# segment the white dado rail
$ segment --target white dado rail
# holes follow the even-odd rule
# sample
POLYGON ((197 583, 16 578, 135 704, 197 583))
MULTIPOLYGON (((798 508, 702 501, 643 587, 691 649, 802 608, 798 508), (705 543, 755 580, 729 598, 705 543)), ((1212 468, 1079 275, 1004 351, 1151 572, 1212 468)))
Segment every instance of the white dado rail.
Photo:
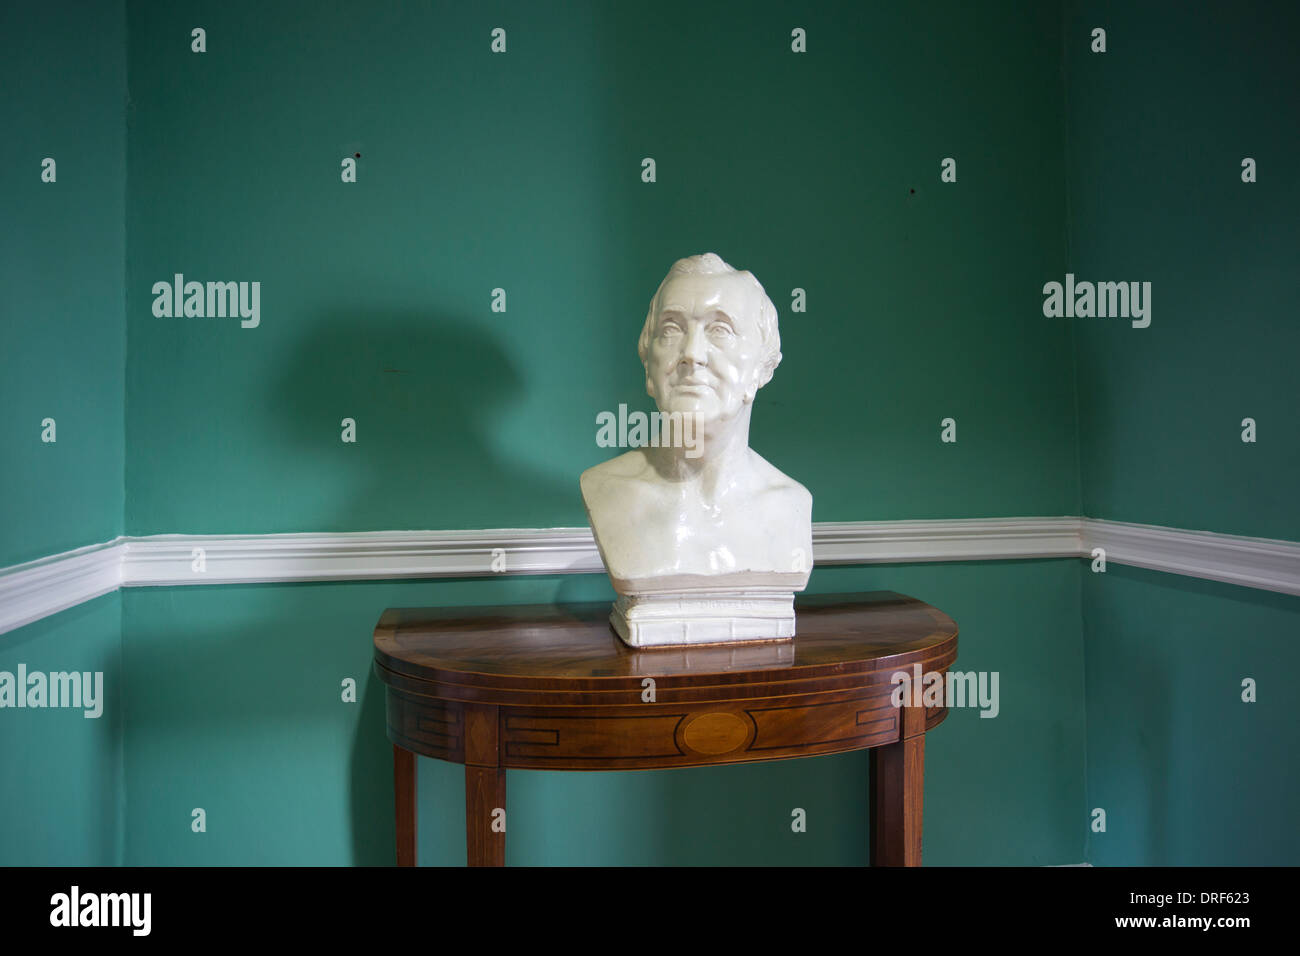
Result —
MULTIPOLYGON (((604 573, 590 529, 584 528, 447 531, 407 531, 316 534, 191 535, 175 534, 122 538, 0 570, 0 634, 125 586, 150 586, 488 576, 518 574, 604 573)), ((1067 516, 1050 518, 1013 518, 819 523, 813 526, 814 559, 817 566, 919 562, 1092 557, 1093 548, 1104 548, 1106 561, 1300 596, 1300 543, 1067 516)))

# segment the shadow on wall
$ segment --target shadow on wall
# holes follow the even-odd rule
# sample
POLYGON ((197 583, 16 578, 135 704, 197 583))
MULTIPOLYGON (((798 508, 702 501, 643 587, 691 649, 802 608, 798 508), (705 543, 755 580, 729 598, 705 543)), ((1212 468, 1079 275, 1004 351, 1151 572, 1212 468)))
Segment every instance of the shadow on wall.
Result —
POLYGON ((386 734, 385 699, 384 687, 371 668, 365 681, 359 681, 361 712, 357 721, 350 757, 350 774, 349 813, 351 824, 353 865, 390 865, 395 863, 395 823, 393 765, 391 750, 386 734))
POLYGON ((327 474, 332 482, 299 488, 301 494, 332 498, 317 505, 328 526, 318 530, 443 529, 534 526, 538 515, 581 512, 576 473, 571 482, 560 482, 536 467, 534 454, 513 455, 494 440, 502 413, 529 401, 518 369, 491 336, 475 329, 475 318, 442 318, 419 312, 369 314, 337 311, 313 317, 279 378, 270 383, 264 405, 292 461, 285 467, 293 476, 327 474), (344 418, 355 421, 355 442, 342 441, 344 418))
MULTIPOLYGON (((561 482, 499 446, 493 439, 500 415, 527 401, 520 372, 493 337, 474 328, 474 319, 440 318, 416 311, 360 315, 340 310, 315 316, 265 400, 295 474, 327 472, 335 483, 302 491, 336 497, 318 508, 329 519, 321 530, 533 527, 538 514, 561 514, 582 509, 576 469, 570 482, 561 482), (356 443, 341 441, 345 417, 356 421, 356 443)), ((358 689, 360 705, 350 753, 350 808, 353 863, 363 866, 394 863, 393 773, 382 684, 370 668, 358 689)), ((591 583, 564 576, 555 579, 554 602, 589 599, 591 583)), ((489 591, 485 601, 509 599, 497 592, 501 582, 479 581, 489 591)), ((464 580, 441 579, 433 587, 463 590, 464 580)), ((371 608, 376 623, 384 607, 371 608)))

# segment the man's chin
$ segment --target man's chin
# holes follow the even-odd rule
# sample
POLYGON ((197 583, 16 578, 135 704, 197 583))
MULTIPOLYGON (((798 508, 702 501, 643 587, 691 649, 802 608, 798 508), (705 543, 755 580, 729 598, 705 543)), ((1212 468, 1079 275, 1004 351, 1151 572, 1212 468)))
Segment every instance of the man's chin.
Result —
POLYGON ((728 420, 735 416, 727 414, 728 410, 720 406, 718 402, 710 397, 699 399, 689 396, 680 396, 657 407, 662 414, 674 414, 679 413, 684 416, 690 416, 696 429, 701 430, 728 420))
POLYGON ((668 401, 658 406, 661 413, 668 414, 680 413, 684 415, 690 414, 700 423, 712 420, 717 417, 718 409, 716 401, 707 396, 675 396, 668 401))

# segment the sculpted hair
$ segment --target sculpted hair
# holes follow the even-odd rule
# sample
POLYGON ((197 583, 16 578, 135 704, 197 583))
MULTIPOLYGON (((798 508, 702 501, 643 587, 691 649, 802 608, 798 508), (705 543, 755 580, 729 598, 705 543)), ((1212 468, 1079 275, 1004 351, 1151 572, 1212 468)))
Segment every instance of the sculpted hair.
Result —
POLYGON ((683 275, 735 275, 751 283, 759 298, 759 313, 757 322, 764 355, 759 387, 765 385, 771 378, 781 359, 777 311, 761 284, 751 272, 736 270, 714 253, 705 253, 677 260, 661 282, 650 304, 638 343, 638 355, 645 366, 650 342, 654 332, 654 322, 665 286, 675 277, 683 275))

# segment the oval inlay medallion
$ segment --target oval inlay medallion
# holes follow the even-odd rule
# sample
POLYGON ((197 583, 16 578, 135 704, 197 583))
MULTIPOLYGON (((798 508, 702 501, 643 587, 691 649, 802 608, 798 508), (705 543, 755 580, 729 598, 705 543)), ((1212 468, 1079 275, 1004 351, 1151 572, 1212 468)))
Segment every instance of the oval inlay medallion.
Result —
POLYGON ((727 753, 741 746, 749 736, 749 725, 739 717, 731 713, 720 712, 700 715, 685 726, 682 731, 682 740, 689 747, 698 753, 716 755, 727 753))

